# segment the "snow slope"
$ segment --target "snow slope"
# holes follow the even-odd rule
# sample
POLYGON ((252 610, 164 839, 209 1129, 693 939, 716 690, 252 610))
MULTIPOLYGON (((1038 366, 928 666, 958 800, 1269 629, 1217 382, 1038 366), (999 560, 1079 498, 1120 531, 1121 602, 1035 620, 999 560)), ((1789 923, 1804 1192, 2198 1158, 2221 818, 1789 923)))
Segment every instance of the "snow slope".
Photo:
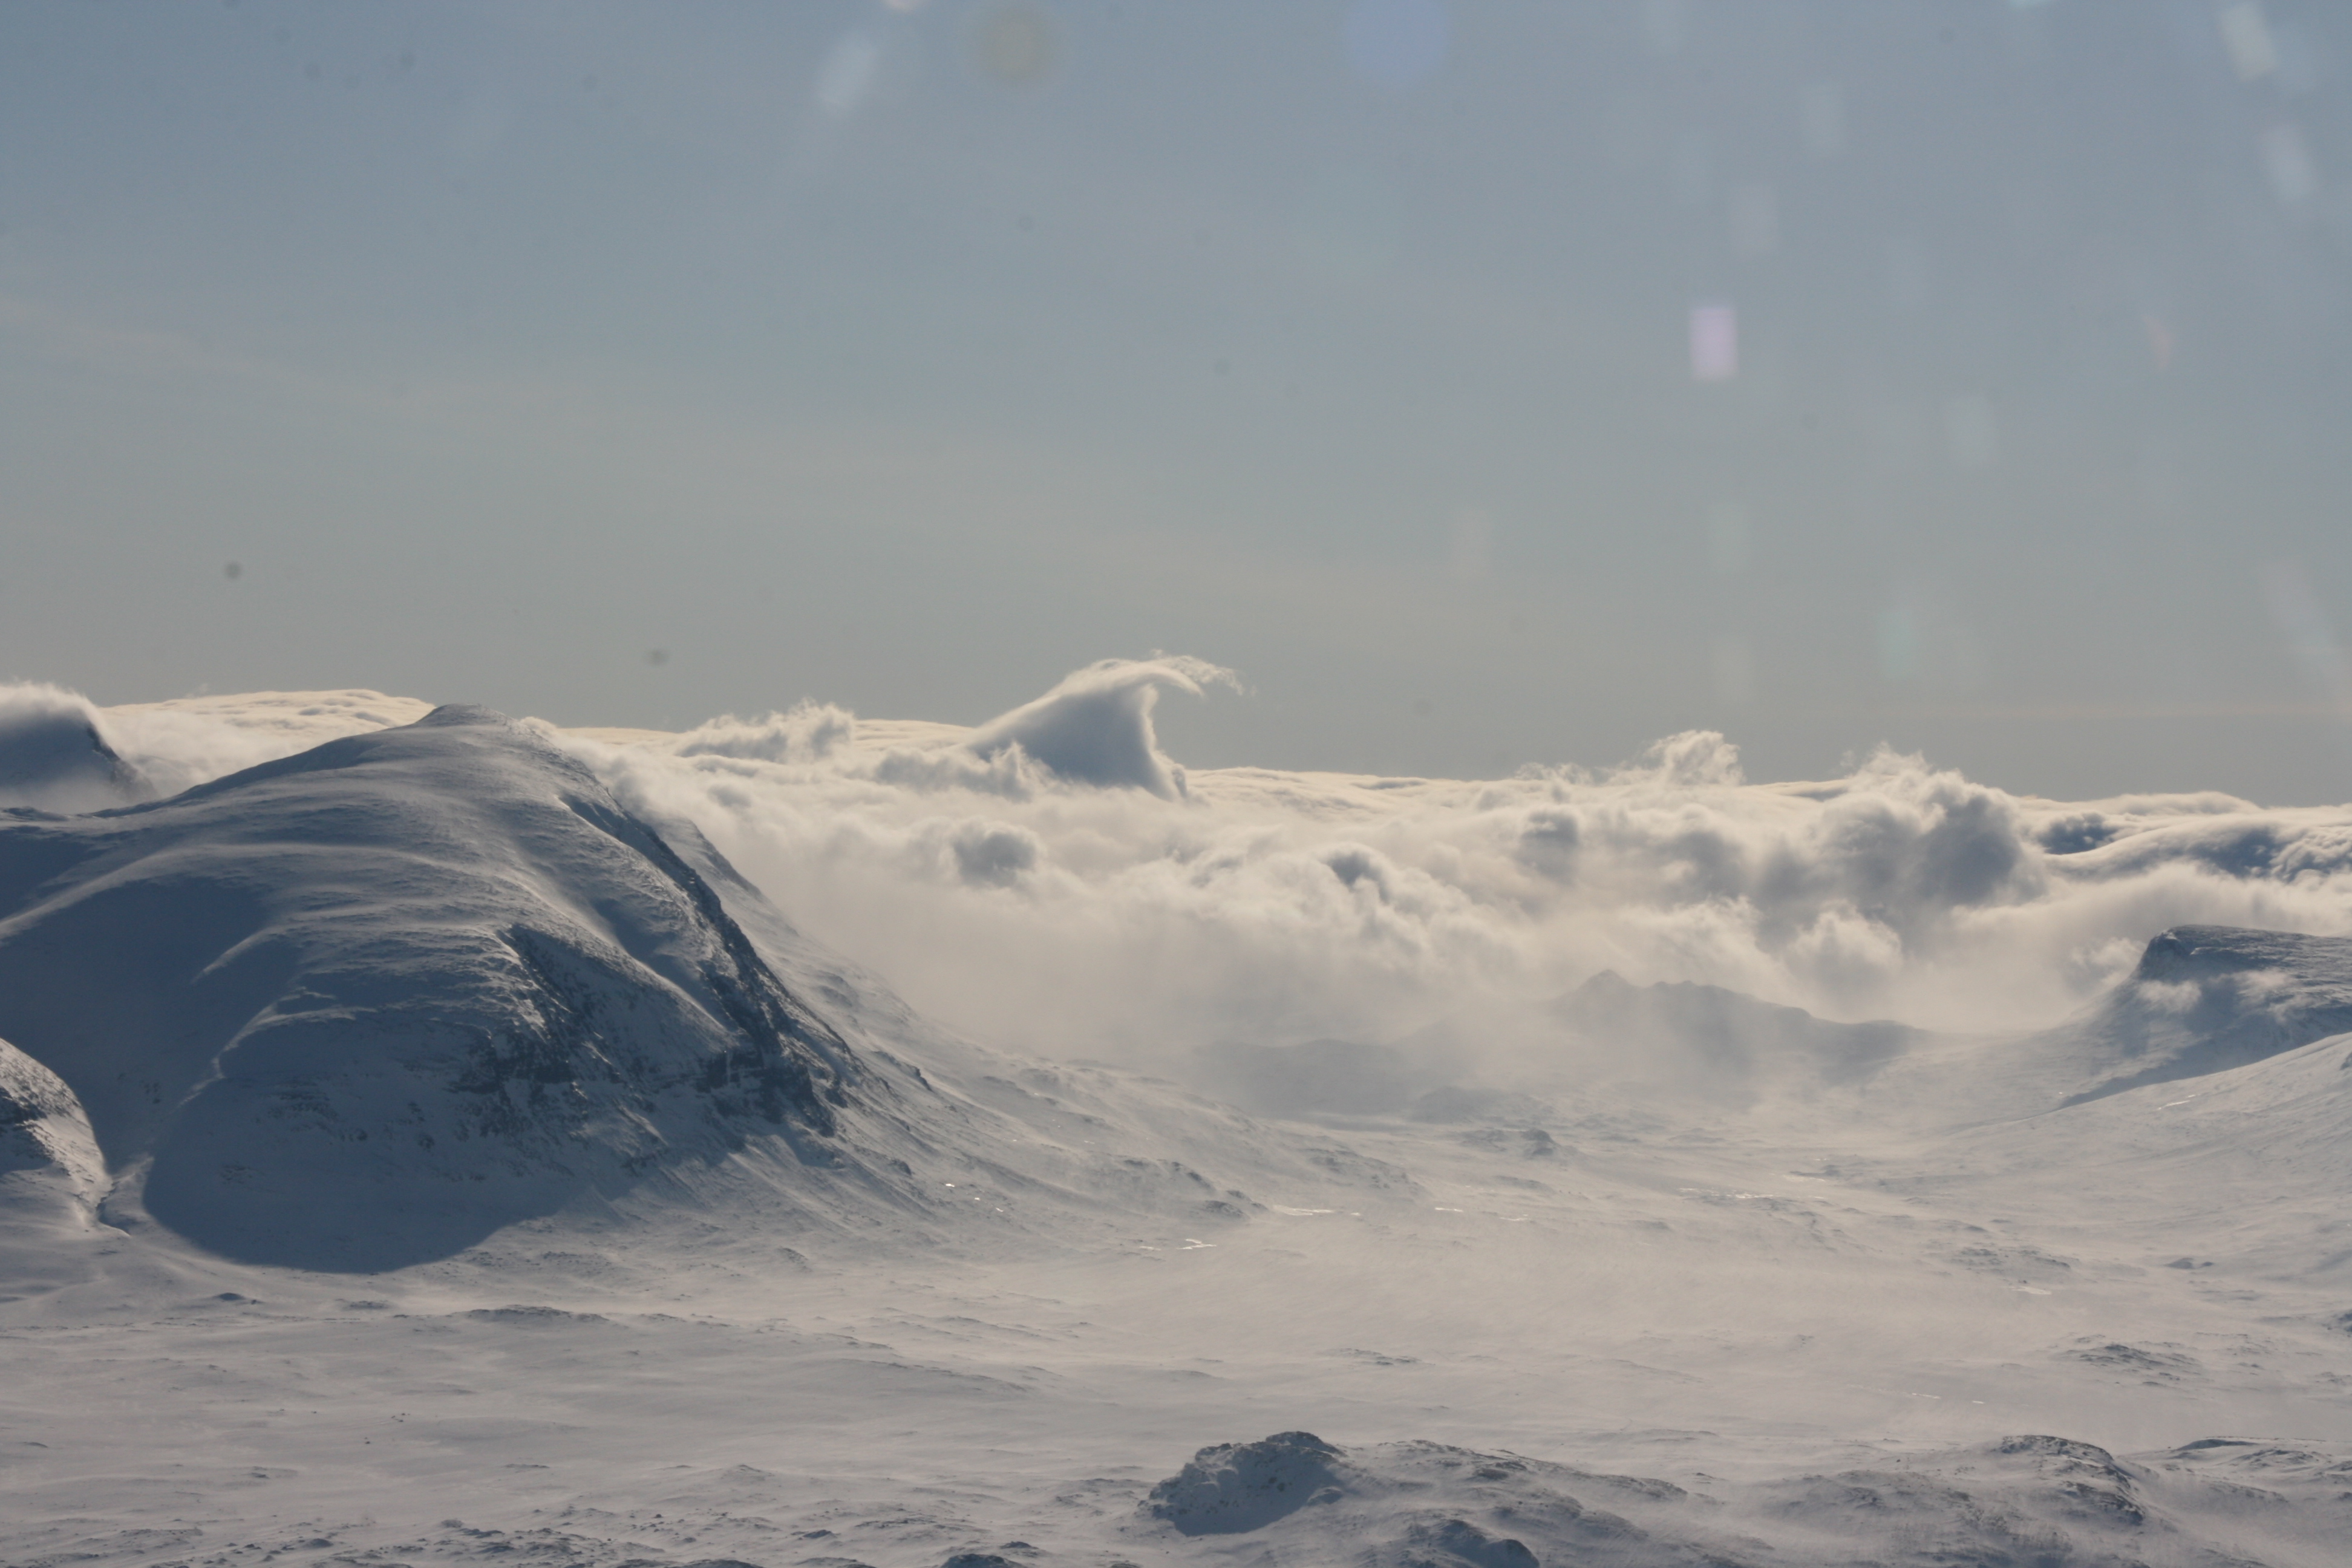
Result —
POLYGON ((838 1166, 839 1121, 865 1075, 843 1041, 773 977, 705 882, 577 764, 529 731, 480 710, 441 709, 414 726, 334 742, 142 808, 68 819, 17 818, 0 830, 0 1029, 72 1089, 108 1160, 157 1220, 231 1256, 315 1266, 384 1268, 451 1250, 524 1216, 626 1188, 668 1163, 719 1161, 756 1137, 778 1158, 838 1166))

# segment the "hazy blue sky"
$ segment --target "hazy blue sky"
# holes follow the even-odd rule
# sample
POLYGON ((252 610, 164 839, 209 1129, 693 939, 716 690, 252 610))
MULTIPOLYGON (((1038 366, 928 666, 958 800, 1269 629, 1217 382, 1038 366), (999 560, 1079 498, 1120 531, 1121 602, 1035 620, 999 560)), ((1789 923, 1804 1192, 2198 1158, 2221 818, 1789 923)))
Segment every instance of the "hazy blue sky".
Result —
POLYGON ((1197 0, 604 5, 18 4, 0 7, 0 676, 55 679, 111 702, 253 687, 368 686, 591 723, 680 723, 817 695, 876 714, 978 721, 1098 657, 1168 648, 1237 668, 1255 690, 1166 710, 1161 733, 1181 760, 1479 774, 1529 762, 1610 761, 1693 725, 1729 732, 1759 777, 1817 775, 1882 738, 2011 788, 2074 795, 2214 785, 2282 802, 2352 798, 2352 9, 2290 0, 1197 0))

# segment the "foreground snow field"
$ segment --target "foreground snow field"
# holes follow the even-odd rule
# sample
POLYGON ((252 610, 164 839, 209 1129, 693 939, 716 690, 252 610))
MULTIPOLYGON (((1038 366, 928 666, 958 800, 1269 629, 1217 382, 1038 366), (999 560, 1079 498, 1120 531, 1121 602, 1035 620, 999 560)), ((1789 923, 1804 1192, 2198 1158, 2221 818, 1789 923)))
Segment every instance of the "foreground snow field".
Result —
MULTIPOLYGON (((0 818, 0 1557, 10 1563, 486 1562, 920 1565, 964 1554, 1012 1563, 2342 1563, 2352 1512, 2352 942, 2213 922, 2233 909, 2335 908, 2329 821, 2222 803, 2014 804, 1946 784, 1865 816, 1887 858, 1862 858, 1856 785, 1757 793, 1725 776, 1465 785, 1182 773, 1155 749, 1148 694, 1206 668, 1076 688, 973 732, 795 716, 676 737, 575 733, 354 693, 86 712, 60 697, 14 719, 16 812, 0 818), (1260 900, 1304 859, 1358 909, 1357 941, 1391 945, 1385 1031, 1275 1028, 1120 1065, 984 1049, 790 925, 734 860, 806 922, 875 856, 888 821, 902 870, 844 930, 912 909, 919 862, 948 912, 905 942, 952 943, 992 907, 1017 935, 1094 888, 1106 928, 1173 907, 1119 847, 1157 833, 1200 883, 1260 900), (1734 818, 1814 857, 1710 873, 1751 957, 1676 974, 1643 942, 1683 907, 1619 900, 1614 973, 1488 1006, 1433 1006, 1413 965, 1508 971, 1470 841, 1508 821, 1517 878, 1630 886, 1644 811, 1728 842, 1734 818), (2007 952, 1995 921, 2073 936, 2084 1005, 2040 1028, 1832 1021, 1789 1003, 1840 975, 1821 932, 1885 929, 1918 954, 2007 952), (2191 889, 2116 959, 2122 885, 2191 889), (815 860, 817 802, 848 848, 815 860)), ((1020 953, 1000 989, 958 991, 944 960, 926 982, 966 1016, 1108 1005, 1034 985, 1020 953)), ((1194 976, 1229 1005, 1254 972, 1221 959, 1194 976)), ((1308 972, 1300 985, 1347 990, 1355 948, 1308 972)), ((1294 927, 1324 918, 1325 886, 1301 883, 1294 927)), ((1168 963, 1227 951, 1198 931, 1168 963)))

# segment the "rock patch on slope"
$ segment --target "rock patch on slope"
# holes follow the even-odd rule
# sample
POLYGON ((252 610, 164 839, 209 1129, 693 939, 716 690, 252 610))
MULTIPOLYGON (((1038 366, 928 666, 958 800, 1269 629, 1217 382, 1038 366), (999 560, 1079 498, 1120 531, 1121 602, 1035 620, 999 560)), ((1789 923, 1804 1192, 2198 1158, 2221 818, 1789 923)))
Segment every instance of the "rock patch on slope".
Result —
POLYGON ((1200 1450, 1178 1474, 1154 1486, 1146 1506, 1150 1513, 1187 1535, 1242 1532, 1255 1530, 1307 1506, 1338 1500, 1348 1490, 1339 1449, 1309 1433, 1296 1431, 1277 1434, 1257 1442, 1217 1445, 1200 1450))

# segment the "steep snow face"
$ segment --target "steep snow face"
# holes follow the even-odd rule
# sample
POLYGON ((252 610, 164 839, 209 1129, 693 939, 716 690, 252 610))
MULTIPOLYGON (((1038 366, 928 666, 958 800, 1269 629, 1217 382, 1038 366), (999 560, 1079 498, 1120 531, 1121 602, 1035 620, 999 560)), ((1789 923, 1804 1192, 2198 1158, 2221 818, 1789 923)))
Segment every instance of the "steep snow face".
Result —
POLYGON ((86 1277, 95 1207, 105 1190, 105 1167, 86 1117, 69 1088, 56 1075, 6 1042, 0 1039, 0 1259, 5 1260, 5 1279, 0 1281, 0 1300, 57 1289, 86 1277))
POLYGON ((481 710, 443 709, 410 726, 339 740, 143 807, 79 818, 0 821, 0 1031, 71 1089, 119 1184, 112 1212, 147 1214, 202 1244, 237 1258, 319 1267, 382 1268, 448 1253, 506 1224, 760 1142, 785 1162, 836 1164, 837 1124, 865 1075, 848 1046, 776 977, 701 877, 582 767, 531 730, 481 710))

